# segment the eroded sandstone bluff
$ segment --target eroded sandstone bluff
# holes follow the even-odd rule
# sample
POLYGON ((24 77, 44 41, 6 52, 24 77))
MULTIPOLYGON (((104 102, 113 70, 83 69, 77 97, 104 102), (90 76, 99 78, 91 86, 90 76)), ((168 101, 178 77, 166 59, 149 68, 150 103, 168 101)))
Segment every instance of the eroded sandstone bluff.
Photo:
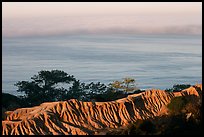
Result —
POLYGON ((105 102, 83 102, 73 99, 66 101, 44 103, 39 106, 37 106, 30 108, 21 108, 14 111, 7 111, 6 113, 7 115, 6 120, 2 121, 2 135, 36 135, 40 134, 47 135, 59 135, 63 134, 68 135, 75 135, 94 134, 101 129, 107 127, 112 128, 116 128, 122 126, 126 126, 130 123, 135 121, 138 119, 146 119, 152 117, 164 115, 168 114, 167 104, 170 103, 171 99, 177 96, 185 96, 194 95, 200 97, 202 96, 202 84, 198 84, 180 92, 166 92, 163 90, 158 90, 154 89, 143 92, 142 93, 129 95, 128 97, 120 99, 115 101, 105 102))

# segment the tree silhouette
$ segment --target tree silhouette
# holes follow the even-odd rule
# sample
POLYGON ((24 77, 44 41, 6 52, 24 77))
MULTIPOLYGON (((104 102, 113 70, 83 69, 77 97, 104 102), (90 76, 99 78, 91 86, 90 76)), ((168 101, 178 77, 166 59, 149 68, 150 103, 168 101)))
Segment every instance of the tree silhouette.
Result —
POLYGON ((135 91, 139 89, 136 87, 135 79, 127 77, 122 79, 124 80, 122 81, 115 81, 109 85, 114 89, 115 92, 123 91, 127 94, 129 92, 135 91))
POLYGON ((130 92, 138 89, 137 87, 136 89, 135 80, 136 79, 125 77, 127 78, 124 78, 123 82, 124 86, 123 87, 127 95, 127 92, 130 92))
POLYGON ((122 82, 118 81, 114 81, 114 82, 109 85, 115 90, 113 91, 118 92, 121 88, 122 90, 122 84, 121 86, 122 82))
POLYGON ((58 85, 61 84, 72 84, 76 82, 76 80, 73 75, 71 76, 66 73, 66 72, 58 70, 53 70, 49 71, 43 70, 39 72, 38 71, 38 75, 33 75, 35 76, 31 77, 32 81, 31 82, 27 81, 20 81, 15 84, 18 88, 17 92, 24 92, 25 94, 26 95, 21 98, 24 99, 25 99, 29 106, 38 105, 41 103, 45 102, 50 101, 64 100, 69 97, 69 91, 65 88, 61 86, 58 85))

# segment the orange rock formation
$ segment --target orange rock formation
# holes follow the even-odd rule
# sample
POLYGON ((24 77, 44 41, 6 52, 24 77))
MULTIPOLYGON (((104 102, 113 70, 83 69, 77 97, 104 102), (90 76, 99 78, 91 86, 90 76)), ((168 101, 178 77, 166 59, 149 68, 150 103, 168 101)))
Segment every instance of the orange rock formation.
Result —
POLYGON ((68 135, 84 135, 95 134, 97 131, 106 127, 112 128, 116 128, 122 126, 126 126, 130 123, 135 121, 138 119, 145 119, 156 116, 167 115, 168 111, 166 107, 173 97, 182 96, 195 95, 201 97, 202 84, 198 84, 180 92, 166 92, 163 90, 155 90, 157 89, 150 90, 137 94, 129 95, 128 97, 120 99, 115 101, 105 102, 84 102, 73 99, 67 101, 53 102, 49 102, 30 108, 20 108, 13 111, 7 111, 6 113, 7 115, 6 120, 2 121, 2 134, 5 135, 45 135, 59 135, 63 134, 68 135))

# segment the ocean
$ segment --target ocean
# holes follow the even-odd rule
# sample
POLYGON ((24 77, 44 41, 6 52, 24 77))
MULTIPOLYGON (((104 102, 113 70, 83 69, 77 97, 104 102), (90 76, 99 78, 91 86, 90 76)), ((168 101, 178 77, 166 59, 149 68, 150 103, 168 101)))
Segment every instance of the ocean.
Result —
POLYGON ((46 36, 42 37, 30 37, 8 38, 3 38, 2 45, 2 92, 18 95, 16 91, 18 89, 14 85, 17 81, 30 80, 30 78, 41 70, 50 70, 55 69, 62 70, 66 72, 82 82, 88 83, 91 82, 99 82, 107 84, 117 80, 121 80, 126 77, 130 77, 135 79, 138 88, 143 89, 163 89, 170 88, 175 84, 194 84, 202 82, 202 35, 147 35, 125 34, 82 34, 80 35, 46 36))

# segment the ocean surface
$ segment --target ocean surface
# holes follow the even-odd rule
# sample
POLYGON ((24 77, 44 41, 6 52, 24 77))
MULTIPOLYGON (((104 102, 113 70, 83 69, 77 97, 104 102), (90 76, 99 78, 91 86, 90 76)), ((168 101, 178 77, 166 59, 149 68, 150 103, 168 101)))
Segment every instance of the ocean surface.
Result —
POLYGON ((105 35, 99 34, 101 35, 88 34, 90 35, 70 35, 58 36, 36 37, 12 38, 3 38, 2 47, 2 91, 10 94, 18 95, 16 91, 18 89, 13 85, 18 81, 27 80, 31 80, 30 78, 41 70, 50 70, 55 69, 62 70, 66 72, 82 82, 101 82, 107 84, 116 80, 121 80, 125 77, 130 77, 135 78, 137 85, 140 89, 152 89, 150 88, 163 89, 170 88, 175 84, 194 84, 202 82, 202 35, 146 35, 124 34, 117 35, 109 34, 105 35))

